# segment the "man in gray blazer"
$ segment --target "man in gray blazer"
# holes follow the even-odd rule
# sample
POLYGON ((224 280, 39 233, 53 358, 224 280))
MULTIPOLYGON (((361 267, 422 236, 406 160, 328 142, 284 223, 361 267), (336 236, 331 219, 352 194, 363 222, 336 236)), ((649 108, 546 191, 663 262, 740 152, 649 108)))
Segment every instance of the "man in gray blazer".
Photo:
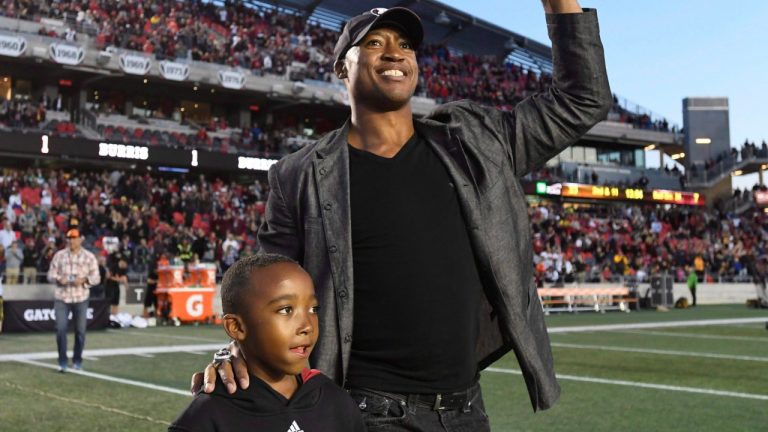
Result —
MULTIPOLYGON (((335 72, 347 85, 352 115, 343 127, 273 165, 269 173, 271 192, 258 238, 261 251, 284 254, 299 261, 313 278, 321 306, 319 339, 310 362, 348 389, 362 411, 367 425, 392 430, 490 430, 478 383, 479 372, 511 350, 517 356, 534 410, 550 408, 559 396, 550 344, 534 283, 530 225, 524 193, 518 179, 570 146, 605 116, 612 104, 595 10, 582 10, 576 0, 543 0, 555 64, 552 89, 521 101, 512 111, 502 111, 465 101, 444 104, 423 118, 413 118, 410 101, 419 79, 415 51, 423 37, 419 17, 405 8, 375 9, 349 20, 337 44, 335 72)), ((249 383, 243 360, 234 356, 231 362, 216 362, 223 382, 234 392, 236 376, 244 387, 249 383)), ((206 370, 205 391, 211 391, 217 375, 212 364, 206 370)), ((203 381, 199 374, 192 380, 199 386, 203 381)))

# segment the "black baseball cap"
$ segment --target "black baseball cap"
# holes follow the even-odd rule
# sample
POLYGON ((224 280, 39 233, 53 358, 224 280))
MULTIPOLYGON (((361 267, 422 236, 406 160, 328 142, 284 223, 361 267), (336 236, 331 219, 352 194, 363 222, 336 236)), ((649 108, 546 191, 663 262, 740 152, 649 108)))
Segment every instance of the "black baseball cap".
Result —
POLYGON ((391 8, 374 8, 350 19, 344 27, 334 49, 335 61, 342 59, 350 48, 358 44, 372 28, 391 27, 399 29, 408 37, 415 50, 422 42, 424 34, 421 19, 411 10, 401 7, 391 8))

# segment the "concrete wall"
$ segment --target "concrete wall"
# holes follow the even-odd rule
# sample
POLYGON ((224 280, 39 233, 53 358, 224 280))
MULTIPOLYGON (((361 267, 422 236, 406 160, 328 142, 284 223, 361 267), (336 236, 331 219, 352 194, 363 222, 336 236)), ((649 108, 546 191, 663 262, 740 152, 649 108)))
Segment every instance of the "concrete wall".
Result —
MULTIPOLYGON (((744 304, 749 299, 756 298, 756 290, 754 284, 719 284, 703 283, 698 285, 697 294, 697 304, 744 304)), ((4 300, 53 300, 55 287, 47 284, 39 284, 37 285, 5 285, 4 300)), ((125 287, 121 287, 121 301, 120 310, 128 312, 141 311, 142 304, 127 304, 125 287)), ((692 300, 686 284, 678 283, 673 286, 674 300, 684 296, 690 301, 692 300)), ((218 289, 214 302, 214 309, 217 313, 221 312, 221 304, 218 289)), ((598 288, 613 287, 617 284, 582 284, 581 287, 593 287, 598 288)), ((641 296, 645 295, 650 285, 646 283, 640 285, 640 292, 641 296)), ((577 287, 574 283, 567 287, 577 287)))

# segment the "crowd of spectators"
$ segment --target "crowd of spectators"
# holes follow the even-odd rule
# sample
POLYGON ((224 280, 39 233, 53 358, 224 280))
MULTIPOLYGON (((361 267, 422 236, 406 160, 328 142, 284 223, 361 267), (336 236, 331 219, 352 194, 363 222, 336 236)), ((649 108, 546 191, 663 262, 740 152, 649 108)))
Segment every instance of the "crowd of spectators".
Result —
POLYGON ((74 30, 89 34, 95 38, 97 47, 104 49, 111 47, 139 51, 164 59, 180 58, 242 67, 258 73, 284 74, 293 62, 303 63, 301 77, 331 81, 330 56, 338 33, 309 23, 301 16, 277 12, 273 9, 257 8, 238 2, 217 3, 198 0, 179 2, 175 0, 154 0, 146 2, 130 2, 119 0, 76 0, 67 2, 20 0, 6 2, 5 15, 30 20, 38 20, 42 17, 60 19, 69 27, 61 35, 49 29, 41 29, 41 34, 75 40, 74 30))
POLYGON ((502 61, 494 56, 478 56, 471 54, 455 56, 444 46, 426 46, 419 53, 419 63, 421 70, 420 85, 426 96, 434 99, 439 103, 460 99, 471 99, 489 105, 510 109, 521 100, 531 94, 545 90, 551 85, 551 76, 544 74, 538 75, 531 70, 524 70, 517 65, 502 61))
POLYGON ((75 124, 69 121, 60 121, 55 119, 47 121, 48 112, 52 110, 61 111, 61 97, 53 101, 45 95, 40 101, 36 101, 26 96, 17 96, 9 100, 0 95, 0 129, 4 128, 13 129, 38 129, 42 128, 53 135, 64 136, 78 136, 79 133, 75 124))
POLYGON ((689 171, 689 178, 692 179, 704 180, 718 176, 726 173, 730 173, 733 167, 740 162, 758 158, 763 159, 768 158, 768 144, 764 139, 759 147, 754 141, 753 143, 746 139, 741 148, 733 147, 729 150, 722 151, 715 156, 709 158, 704 161, 691 164, 689 171))
POLYGON ((11 128, 35 128, 45 121, 46 117, 46 109, 45 104, 34 101, 27 97, 17 97, 9 100, 0 95, 0 125, 4 125, 11 128))
POLYGON ((665 119, 653 119, 648 113, 637 113, 632 111, 621 105, 618 98, 614 93, 613 98, 613 105, 609 115, 609 120, 632 124, 634 128, 658 131, 663 132, 681 133, 684 131, 678 129, 675 125, 670 126, 669 122, 665 119))
POLYGON ((10 252, 14 246, 21 254, 22 279, 31 282, 47 271, 54 252, 64 246, 64 234, 71 226, 77 226, 86 239, 85 246, 107 258, 107 265, 114 265, 120 258, 127 262, 132 272, 144 273, 164 255, 169 259, 179 256, 186 242, 193 252, 184 259, 215 263, 224 271, 239 257, 251 254, 255 243, 255 235, 262 217, 267 190, 265 184, 257 181, 242 185, 220 179, 164 177, 116 171, 109 172, 47 171, 29 169, 25 170, 5 170, 0 178, 0 255, 0 274, 6 272, 8 264, 16 264, 10 252))
POLYGON ((529 208, 532 225, 536 274, 539 281, 553 284, 595 282, 620 282, 629 276, 645 283, 650 276, 666 273, 673 276, 677 282, 684 282, 692 268, 702 282, 748 282, 756 277, 755 262, 766 254, 766 239, 768 235, 768 216, 762 212, 755 212, 749 216, 741 216, 698 207, 678 207, 664 208, 649 206, 569 206, 548 204, 529 208))
MULTIPOLYGON (((38 20, 42 17, 57 18, 70 27, 60 37, 73 38, 72 29, 87 33, 94 37, 98 48, 111 47, 142 51, 160 58, 179 58, 242 67, 258 75, 266 74, 289 75, 291 79, 332 80, 332 51, 339 32, 322 27, 302 16, 238 2, 223 2, 160 0, 133 2, 118 0, 76 0, 67 2, 20 0, 7 1, 3 14, 29 20, 38 20)), ((535 72, 495 56, 479 56, 469 53, 454 55, 446 45, 426 45, 418 54, 421 72, 417 94, 443 102, 467 98, 508 110, 526 96, 547 89, 553 78, 548 74, 535 72)), ((665 120, 656 120, 645 114, 634 113, 622 107, 616 97, 610 119, 632 124, 637 128, 665 131, 677 131, 665 120)))
MULTIPOLYGON (((55 251, 64 246, 63 232, 75 224, 85 236, 87 246, 112 261, 124 259, 133 273, 145 273, 163 255, 167 258, 180 257, 187 261, 214 262, 222 272, 240 257, 253 253, 268 191, 267 185, 258 181, 244 184, 216 179, 159 176, 117 171, 47 171, 28 170, 5 170, 0 180, 0 273, 19 281, 34 281, 37 274, 44 275, 55 251)), ((611 205, 591 206, 568 206, 549 203, 531 207, 532 243, 537 278, 541 283, 556 284, 579 282, 618 282, 627 276, 646 282, 649 276, 666 272, 682 283, 692 268, 704 282, 748 281, 755 277, 754 262, 766 254, 768 215, 758 211, 746 217, 699 207, 671 207, 611 205)))

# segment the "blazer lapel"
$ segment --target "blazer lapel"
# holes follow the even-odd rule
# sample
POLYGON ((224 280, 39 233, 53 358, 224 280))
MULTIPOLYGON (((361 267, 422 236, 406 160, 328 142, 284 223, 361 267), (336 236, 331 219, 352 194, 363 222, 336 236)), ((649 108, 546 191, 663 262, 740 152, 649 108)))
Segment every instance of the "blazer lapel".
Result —
POLYGON ((347 141, 350 122, 348 119, 344 126, 318 147, 313 163, 317 192, 326 240, 327 251, 312 251, 312 253, 326 253, 330 263, 336 304, 339 339, 341 348, 343 373, 345 377, 351 348, 353 308, 353 288, 352 255, 349 159, 347 141))

